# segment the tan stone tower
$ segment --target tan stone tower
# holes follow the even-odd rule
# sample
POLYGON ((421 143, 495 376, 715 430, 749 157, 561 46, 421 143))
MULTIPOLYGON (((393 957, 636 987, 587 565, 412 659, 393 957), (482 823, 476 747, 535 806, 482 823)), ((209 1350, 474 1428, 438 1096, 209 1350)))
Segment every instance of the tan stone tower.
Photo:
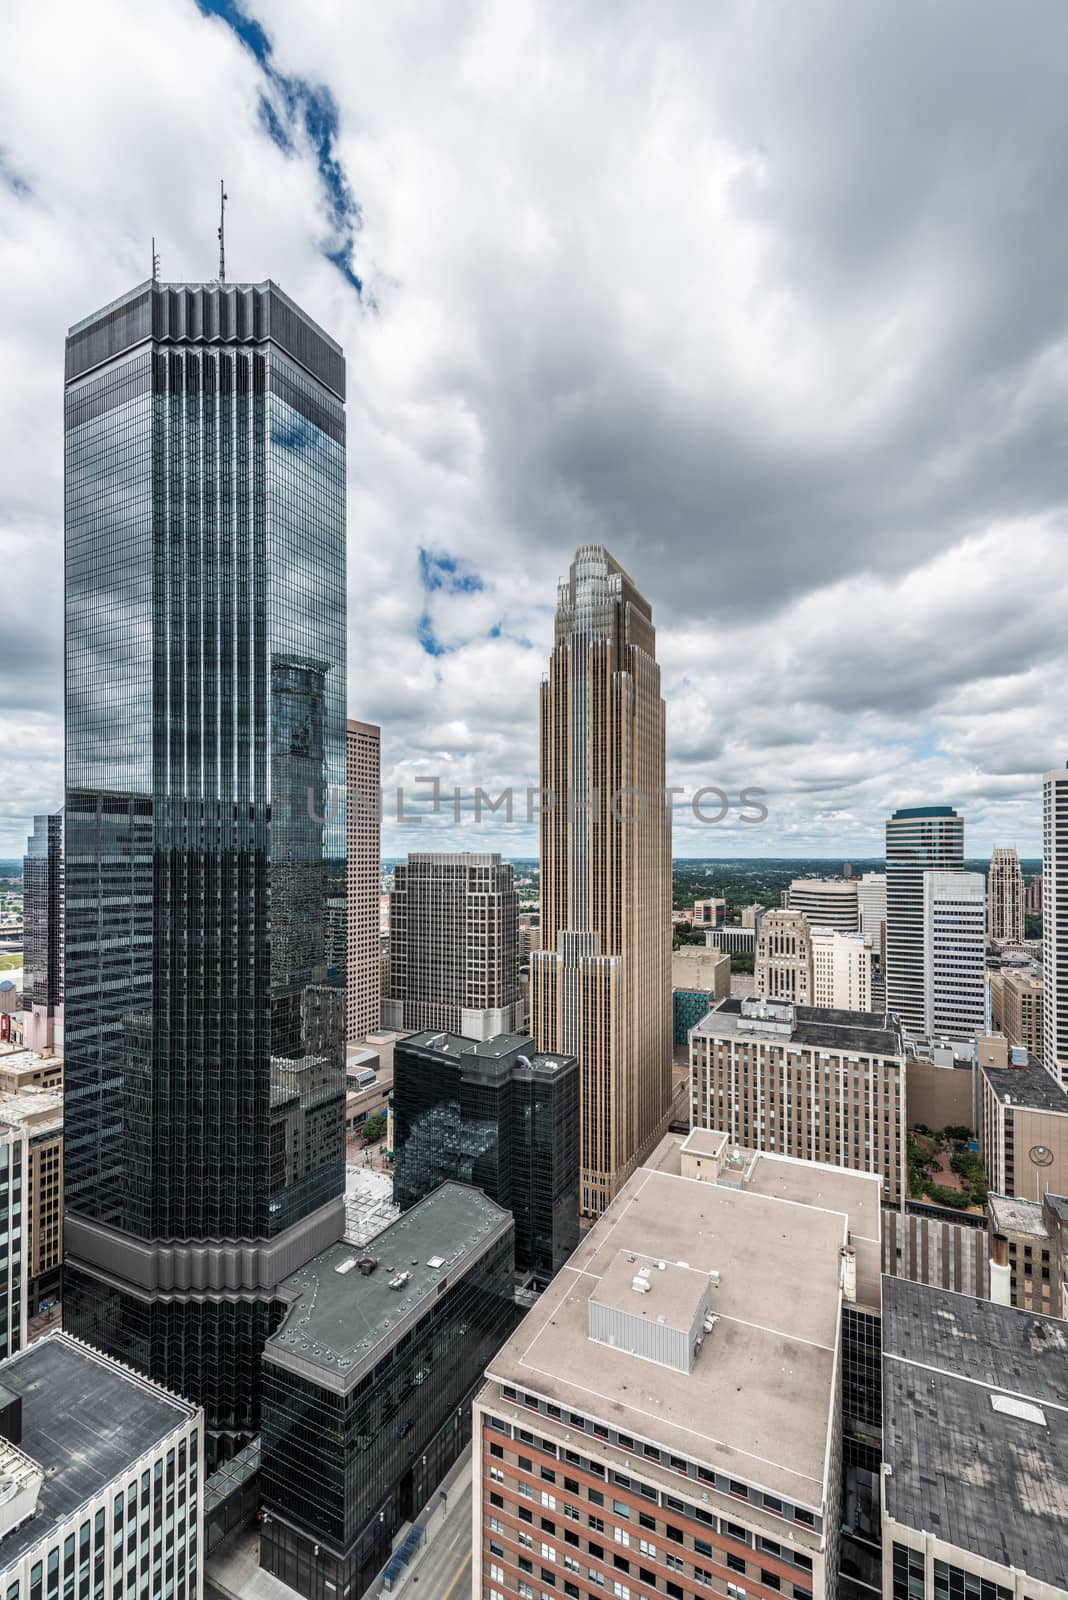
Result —
POLYGON ((665 800, 665 715, 650 607, 627 574, 603 546, 579 548, 567 581, 559 585, 553 653, 540 694, 540 769, 544 803, 540 826, 541 948, 530 956, 530 1024, 540 1049, 575 1053, 581 1066, 582 1208, 600 1214, 666 1126, 671 1106, 671 816, 665 800))
POLYGON ((1015 848, 997 847, 993 852, 987 880, 987 932, 992 941, 1015 943, 1024 938, 1024 883, 1018 854, 1015 848))

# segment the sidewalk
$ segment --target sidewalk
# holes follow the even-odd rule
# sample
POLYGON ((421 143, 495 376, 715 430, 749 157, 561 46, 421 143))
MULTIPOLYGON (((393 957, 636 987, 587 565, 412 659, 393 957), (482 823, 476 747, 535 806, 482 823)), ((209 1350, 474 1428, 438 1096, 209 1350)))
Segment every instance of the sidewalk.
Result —
MULTIPOLYGON (((421 1585, 420 1592, 428 1595, 428 1600, 442 1600, 446 1594, 453 1600, 466 1600, 466 1592, 455 1583, 470 1554, 471 1524, 472 1448, 469 1443, 415 1520, 423 1525, 426 1531, 425 1541, 416 1556, 388 1592, 393 1596, 406 1591, 414 1585, 421 1585), (442 1503, 441 1492, 447 1496, 447 1503, 442 1503)), ((375 1597, 385 1594, 384 1575, 386 1563, 365 1593, 375 1597)), ((393 1550, 398 1549, 413 1523, 404 1523, 393 1542, 393 1550)))

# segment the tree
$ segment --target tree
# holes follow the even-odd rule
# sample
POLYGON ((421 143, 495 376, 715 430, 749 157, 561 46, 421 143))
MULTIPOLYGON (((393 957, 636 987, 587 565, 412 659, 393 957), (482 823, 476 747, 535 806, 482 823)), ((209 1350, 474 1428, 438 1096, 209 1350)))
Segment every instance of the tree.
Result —
POLYGON ((364 1144, 374 1143, 382 1137, 386 1128, 386 1117, 380 1113, 375 1113, 367 1118, 360 1129, 364 1144))

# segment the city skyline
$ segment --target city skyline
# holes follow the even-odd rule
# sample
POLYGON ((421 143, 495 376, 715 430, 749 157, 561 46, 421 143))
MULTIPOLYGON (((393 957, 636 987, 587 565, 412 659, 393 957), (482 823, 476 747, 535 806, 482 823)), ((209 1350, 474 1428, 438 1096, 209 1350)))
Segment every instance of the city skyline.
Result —
MULTIPOLYGON (((166 278, 199 281, 216 271, 217 176, 227 174, 229 275, 256 281, 269 271, 355 354, 352 429, 360 468, 349 493, 352 637, 348 714, 382 725, 386 782, 437 772, 469 791, 535 782, 532 696, 551 635, 551 584, 578 543, 602 538, 641 583, 657 614, 669 722, 668 781, 767 788, 771 815, 763 828, 674 826, 678 856, 875 855, 882 818, 896 805, 949 802, 964 811, 976 855, 1005 843, 1037 855, 1039 778, 1054 762, 1066 673, 1057 602, 1065 574, 1062 470, 1045 443, 1064 402, 1056 353, 1066 326, 1053 129, 1065 125, 1052 39, 1068 22, 1049 7, 1041 53, 1029 28, 996 16, 967 45, 988 64, 984 91, 955 72, 964 21, 936 7, 902 31, 888 5, 838 22, 830 82, 822 32, 793 19, 743 26, 740 10, 627 21, 638 43, 587 92, 580 67, 609 24, 587 16, 576 40, 547 9, 510 34, 473 11, 442 35, 403 13, 300 24, 277 4, 167 1, 150 16, 128 18, 104 53, 93 20, 73 9, 45 55, 32 12, 13 18, 5 80, 1 211, 11 259, 7 487, 0 496, 0 553, 35 599, 9 616, 4 640, 5 778, 0 805, 0 856, 19 857, 33 818, 61 802, 60 445, 50 370, 59 361, 54 331, 148 273, 153 234, 166 278), (1034 73, 1021 117, 1011 89, 1025 57, 1034 73), (924 112, 903 132, 895 110, 913 96, 924 112), (423 90, 405 91, 405 60, 421 62, 423 90)), ((383 849, 464 848, 472 829, 439 829, 383 830, 383 849)), ((535 829, 483 818, 479 847, 533 855, 535 829)))

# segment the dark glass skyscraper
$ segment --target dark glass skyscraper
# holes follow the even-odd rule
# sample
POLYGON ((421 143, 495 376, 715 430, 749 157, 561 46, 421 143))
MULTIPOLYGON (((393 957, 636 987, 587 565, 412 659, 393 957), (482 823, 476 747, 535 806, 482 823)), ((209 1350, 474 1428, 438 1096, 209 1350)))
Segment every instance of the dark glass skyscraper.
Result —
POLYGON ((259 1353, 279 1318, 276 1284, 342 1233, 344 1173, 343 973, 327 920, 345 900, 345 725, 344 360, 340 348, 273 284, 176 286, 147 282, 71 329, 66 346, 66 943, 65 1324, 74 1332, 203 1404, 220 1455, 258 1427, 259 1353))
POLYGON ((63 961, 63 816, 61 812, 34 817, 34 832, 28 837, 23 866, 24 945, 23 1003, 26 1011, 39 1007, 47 1018, 52 1018, 62 1001, 63 961))

